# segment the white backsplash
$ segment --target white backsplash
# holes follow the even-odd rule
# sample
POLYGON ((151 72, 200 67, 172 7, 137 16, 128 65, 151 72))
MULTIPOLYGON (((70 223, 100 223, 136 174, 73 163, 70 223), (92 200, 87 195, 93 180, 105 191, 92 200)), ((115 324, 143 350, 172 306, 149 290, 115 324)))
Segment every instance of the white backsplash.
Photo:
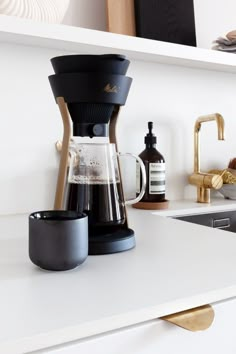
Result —
MULTIPOLYGON (((121 109, 118 126, 119 151, 139 154, 144 149, 143 138, 146 133, 148 121, 153 121, 159 149, 166 159, 167 183, 167 198, 173 200, 196 196, 196 188, 188 185, 187 178, 193 167, 193 128, 195 120, 199 115, 219 112, 224 116, 226 124, 225 142, 217 141, 216 123, 212 122, 203 125, 201 135, 201 158, 203 170, 226 167, 230 158, 236 156, 236 142, 235 138, 236 124, 235 89, 236 75, 231 74, 150 63, 132 61, 127 74, 134 78, 126 105, 121 109)), ((0 91, 1 95, 0 114, 1 119, 0 140, 0 160, 1 164, 0 183, 0 214, 16 213, 51 208, 53 203, 59 158, 55 148, 55 142, 62 137, 62 122, 47 77, 53 73, 49 58, 67 53, 63 51, 1 43, 0 68, 0 91)), ((235 0, 226 0, 227 6, 211 0, 194 0, 198 46, 209 48, 213 39, 233 28, 235 21, 235 0)), ((71 0, 71 5, 65 18, 64 23, 105 30, 106 25, 105 12, 105 0, 93 1, 71 0)), ((135 189, 135 164, 126 163, 124 167, 127 194, 132 194, 135 189)))
MULTIPOLYGON (((143 138, 146 133, 148 121, 153 121, 159 149, 166 159, 167 181, 167 196, 169 200, 180 199, 187 195, 195 197, 195 187, 188 186, 187 175, 193 170, 193 127, 196 118, 203 114, 218 112, 224 116, 226 124, 225 141, 218 141, 215 122, 205 123, 202 128, 201 141, 202 170, 213 168, 224 168, 230 158, 236 155, 236 145, 235 134, 236 128, 235 86, 236 76, 231 74, 150 63, 132 61, 127 74, 132 77, 133 81, 126 105, 121 109, 118 126, 119 151, 139 154, 144 149, 143 138)), ((1 44, 0 69, 0 80, 1 103, 0 109, 1 121, 0 139, 1 143, 0 156, 1 165, 0 184, 0 214, 27 212, 42 209, 52 208, 58 164, 58 154, 55 149, 55 142, 62 137, 62 122, 47 77, 53 73, 49 58, 63 53, 53 50, 43 49, 6 44, 1 44)), ((129 195, 135 188, 135 170, 134 166, 125 166, 126 190, 129 195)))

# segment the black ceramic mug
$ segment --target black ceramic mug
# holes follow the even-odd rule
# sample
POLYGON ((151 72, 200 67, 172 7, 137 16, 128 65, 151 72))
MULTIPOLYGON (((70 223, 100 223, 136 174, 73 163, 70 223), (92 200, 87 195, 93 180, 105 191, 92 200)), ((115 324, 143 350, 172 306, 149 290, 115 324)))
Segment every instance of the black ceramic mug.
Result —
POLYGON ((43 269, 60 271, 72 269, 83 263, 86 259, 88 255, 88 217, 84 214, 73 211, 57 210, 53 210, 49 211, 38 211, 29 215, 29 256, 31 261, 36 265, 43 269))

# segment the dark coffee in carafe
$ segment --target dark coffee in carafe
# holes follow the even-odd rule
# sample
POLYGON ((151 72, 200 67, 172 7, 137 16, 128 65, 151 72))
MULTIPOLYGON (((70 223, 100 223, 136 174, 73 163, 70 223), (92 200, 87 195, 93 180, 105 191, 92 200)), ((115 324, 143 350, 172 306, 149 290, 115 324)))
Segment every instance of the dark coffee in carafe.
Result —
MULTIPOLYGON (((115 144, 101 143, 89 143, 83 144, 74 142, 71 146, 70 166, 68 177, 69 187, 66 209, 82 212, 88 214, 89 233, 90 239, 94 236, 101 236, 107 238, 117 235, 118 238, 127 236, 125 231, 123 232, 127 227, 125 207, 125 203, 133 203, 137 201, 142 197, 145 190, 145 185, 139 198, 131 199, 125 202, 122 188, 119 169, 118 158, 121 154, 116 152, 115 144)), ((139 161, 142 165, 142 161, 137 157, 127 153, 121 155, 131 157, 139 161)), ((145 179, 145 171, 143 165, 143 175, 145 179)))
POLYGON ((87 214, 88 216, 89 227, 90 231, 99 232, 99 228, 106 226, 113 226, 123 224, 125 221, 124 202, 122 202, 123 198, 120 182, 117 183, 98 183, 94 184, 90 183, 85 183, 71 184, 69 193, 68 202, 68 209, 83 212, 87 214))

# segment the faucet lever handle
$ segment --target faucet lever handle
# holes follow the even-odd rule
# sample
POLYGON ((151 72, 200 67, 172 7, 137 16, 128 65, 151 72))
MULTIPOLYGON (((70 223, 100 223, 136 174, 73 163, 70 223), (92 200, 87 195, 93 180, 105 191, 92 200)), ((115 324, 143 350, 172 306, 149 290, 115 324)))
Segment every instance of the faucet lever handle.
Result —
POLYGON ((195 186, 206 188, 220 189, 222 187, 223 183, 223 179, 221 175, 207 173, 203 173, 201 172, 199 173, 195 173, 190 176, 189 179, 190 184, 197 185, 195 186))
POLYGON ((212 175, 211 177, 210 175, 211 182, 211 186, 208 188, 212 188, 217 190, 221 188, 223 184, 223 179, 221 175, 212 175))

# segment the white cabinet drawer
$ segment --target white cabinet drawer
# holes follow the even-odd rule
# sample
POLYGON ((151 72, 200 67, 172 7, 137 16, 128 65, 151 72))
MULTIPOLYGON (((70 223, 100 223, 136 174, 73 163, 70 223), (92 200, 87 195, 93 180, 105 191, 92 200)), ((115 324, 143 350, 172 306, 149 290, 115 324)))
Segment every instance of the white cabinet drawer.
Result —
POLYGON ((134 354, 193 354, 236 354, 236 333, 234 321, 236 314, 236 299, 231 300, 214 304, 215 318, 211 327, 205 331, 195 332, 188 331, 159 319, 151 321, 134 326, 101 335, 84 340, 72 343, 49 350, 41 351, 37 353, 64 354, 134 354))

